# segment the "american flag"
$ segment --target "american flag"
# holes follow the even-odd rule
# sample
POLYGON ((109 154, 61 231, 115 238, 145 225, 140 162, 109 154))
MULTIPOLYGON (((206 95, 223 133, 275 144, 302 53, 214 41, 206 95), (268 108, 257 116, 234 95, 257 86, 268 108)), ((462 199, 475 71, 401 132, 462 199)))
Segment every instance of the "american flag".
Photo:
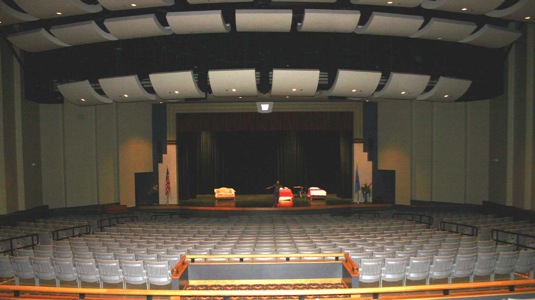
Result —
POLYGON ((168 168, 167 167, 166 177, 166 181, 165 194, 168 195, 169 195, 171 190, 170 181, 170 176, 168 168))

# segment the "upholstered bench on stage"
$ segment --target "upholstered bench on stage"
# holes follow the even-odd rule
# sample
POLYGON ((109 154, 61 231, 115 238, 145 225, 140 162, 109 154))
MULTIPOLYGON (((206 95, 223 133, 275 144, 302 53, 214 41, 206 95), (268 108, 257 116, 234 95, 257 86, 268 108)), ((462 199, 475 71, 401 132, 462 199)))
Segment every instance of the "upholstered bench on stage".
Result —
POLYGON ((294 202, 293 200, 294 196, 292 190, 286 187, 284 188, 280 188, 279 193, 278 207, 293 207, 294 202))
POLYGON ((235 191, 233 188, 221 187, 222 188, 218 188, 214 189, 215 196, 216 200, 224 199, 231 200, 235 200, 235 191))
POLYGON ((319 199, 325 199, 327 195, 327 192, 324 190, 317 187, 310 187, 308 190, 308 197, 310 200, 319 199))

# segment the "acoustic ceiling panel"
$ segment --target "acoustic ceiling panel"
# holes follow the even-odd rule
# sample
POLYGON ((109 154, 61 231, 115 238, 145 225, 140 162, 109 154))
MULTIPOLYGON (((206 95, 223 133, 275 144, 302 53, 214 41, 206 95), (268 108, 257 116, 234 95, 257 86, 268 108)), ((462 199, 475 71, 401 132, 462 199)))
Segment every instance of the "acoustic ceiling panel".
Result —
POLYGON ((213 11, 195 11, 175 12, 171 12, 166 15, 166 18, 171 29, 175 34, 188 34, 211 33, 225 33, 229 32, 231 28, 230 24, 225 23, 221 10, 215 10, 213 11))
POLYGON ((512 6, 499 10, 495 10, 488 13, 486 15, 491 17, 500 18, 517 21, 530 22, 535 22, 535 2, 532 0, 520 0, 512 6))
POLYGON ((252 96, 257 96, 258 94, 256 82, 256 74, 255 69, 244 69, 240 70, 210 70, 208 73, 212 94, 217 97, 229 97, 252 96))
POLYGON ((150 81, 157 95, 161 98, 167 100, 171 100, 191 98, 205 98, 205 93, 201 91, 198 87, 194 77, 193 71, 182 71, 180 72, 158 73, 149 74, 150 81))
POLYGON ((29 14, 40 19, 46 19, 70 16, 94 13, 102 11, 102 8, 100 4, 88 4, 81 0, 42 0, 38 1, 32 0, 13 0, 19 7, 29 14))
POLYGON ((137 75, 129 75, 131 76, 117 77, 107 78, 103 78, 99 79, 99 83, 103 90, 105 94, 115 102, 131 102, 148 101, 152 101, 156 100, 156 96, 147 92, 141 84, 137 75))
POLYGON ((8 36, 7 38, 12 44, 21 49, 30 52, 38 52, 71 46, 65 43, 52 36, 49 32, 42 28, 34 30, 19 33, 8 36))
POLYGON ((387 99, 396 99, 409 100, 416 99, 425 89, 429 81, 430 77, 429 75, 410 74, 400 73, 396 73, 392 72, 385 86, 379 91, 373 94, 374 98, 387 99))
POLYGON ((213 4, 228 3, 247 2, 253 2, 253 0, 188 0, 186 1, 190 4, 213 4))
POLYGON ((79 45, 95 43, 109 41, 117 40, 117 38, 101 29, 94 21, 84 21, 86 22, 75 23, 55 26, 50 29, 51 33, 60 40, 71 45, 79 45))
POLYGON ((501 5, 505 0, 450 0, 425 0, 421 5, 423 8, 435 10, 478 15, 487 13, 495 9, 501 5))
POLYGON ((101 5, 108 10, 114 11, 136 9, 140 9, 158 7, 171 6, 174 4, 174 0, 143 0, 139 1, 127 0, 99 0, 101 5))
POLYGON ((511 29, 487 24, 482 27, 482 28, 471 35, 460 41, 460 42, 489 48, 499 48, 504 47, 512 43, 518 39, 521 35, 521 33, 511 29))
POLYGON ((354 31, 358 24, 360 17, 360 12, 355 10, 333 10, 311 9, 305 9, 305 11, 302 23, 298 23, 297 28, 298 31, 309 32, 331 32, 350 33, 354 31))
POLYGON ((418 6, 424 1, 422 0, 394 0, 390 1, 384 0, 350 0, 351 4, 368 5, 388 6, 391 7, 408 7, 413 8, 418 6))
POLYGON ((286 2, 287 3, 334 3, 338 0, 271 0, 271 2, 278 3, 286 2))
POLYGON ((168 35, 173 33, 169 28, 164 28, 158 21, 154 14, 150 14, 148 15, 144 15, 124 17, 105 19, 104 24, 105 26, 112 35, 120 39, 129 39, 138 38, 168 35))
POLYGON ((62 84, 57 86, 60 93, 63 95, 64 99, 76 105, 84 106, 88 106, 102 104, 106 104, 113 103, 112 100, 97 93, 91 85, 89 81, 85 79, 85 81, 74 82, 72 83, 62 84))
POLYGON ((355 32, 359 34, 365 34, 407 37, 418 31, 424 21, 424 18, 420 16, 404 15, 385 13, 377 12, 373 12, 368 21, 365 25, 356 29, 355 32))
POLYGON ((464 95, 469 88, 471 84, 471 80, 455 79, 457 78, 440 77, 439 79, 433 88, 427 92, 422 94, 415 99, 419 100, 423 100, 445 102, 452 102, 458 99, 464 95))
POLYGON ((34 21, 38 20, 38 19, 26 13, 24 13, 14 9, 2 1, 0 1, 0 24, 4 26, 7 25, 16 24, 24 22, 34 21))
POLYGON ((272 10, 262 9, 242 9, 240 10, 236 10, 235 16, 236 20, 236 31, 241 32, 290 32, 292 23, 292 9, 277 10, 279 9, 272 10))
POLYGON ((356 71, 352 70, 338 70, 336 78, 332 87, 327 93, 330 96, 334 96, 358 98, 363 98, 370 97, 376 90, 381 78, 381 72, 356 71))
POLYGON ((310 97, 315 95, 318 87, 320 71, 318 70, 302 70, 296 69, 292 70, 284 69, 273 69, 273 75, 271 93, 272 96, 281 96, 292 97, 297 96, 306 97, 310 97))
POLYGON ((424 27, 409 37, 413 38, 417 38, 435 40, 452 41, 456 42, 465 38, 469 36, 477 27, 476 23, 434 18, 432 18, 424 27))

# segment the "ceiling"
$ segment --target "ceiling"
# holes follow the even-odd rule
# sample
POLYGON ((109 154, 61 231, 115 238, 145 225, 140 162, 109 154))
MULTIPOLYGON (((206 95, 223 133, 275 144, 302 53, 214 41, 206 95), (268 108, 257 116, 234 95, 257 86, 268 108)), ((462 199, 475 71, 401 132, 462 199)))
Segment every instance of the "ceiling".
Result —
POLYGON ((527 24, 533 24, 535 17, 535 1, 530 0, 279 0, 4 0, 0 2, 0 29, 19 60, 24 72, 26 98, 39 103, 59 103, 69 101, 77 105, 93 105, 142 101, 153 103, 176 102, 227 102, 268 100, 273 101, 377 101, 383 99, 448 102, 483 100, 502 94, 505 58, 511 46, 521 35, 527 24))

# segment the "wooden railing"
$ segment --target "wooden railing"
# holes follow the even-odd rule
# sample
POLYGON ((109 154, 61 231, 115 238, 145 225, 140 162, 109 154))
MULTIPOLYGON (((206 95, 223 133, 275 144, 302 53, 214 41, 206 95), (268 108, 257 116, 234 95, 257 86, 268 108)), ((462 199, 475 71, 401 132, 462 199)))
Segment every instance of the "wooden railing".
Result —
POLYGON ((156 290, 81 288, 63 287, 29 286, 0 285, 0 299, 20 299, 35 293, 43 296, 38 298, 56 299, 57 295, 62 293, 62 299, 89 299, 94 294, 102 299, 102 295, 112 296, 133 297, 143 296, 149 299, 156 296, 160 297, 195 296, 211 297, 264 296, 296 296, 301 297, 319 295, 344 295, 366 299, 376 299, 388 297, 403 298, 444 298, 477 293, 484 293, 492 288, 492 295, 506 294, 510 297, 515 291, 521 293, 535 293, 535 280, 510 280, 504 281, 424 285, 371 288, 325 289, 301 290, 177 290, 156 290), (71 298, 63 297, 63 295, 73 296, 71 298))

